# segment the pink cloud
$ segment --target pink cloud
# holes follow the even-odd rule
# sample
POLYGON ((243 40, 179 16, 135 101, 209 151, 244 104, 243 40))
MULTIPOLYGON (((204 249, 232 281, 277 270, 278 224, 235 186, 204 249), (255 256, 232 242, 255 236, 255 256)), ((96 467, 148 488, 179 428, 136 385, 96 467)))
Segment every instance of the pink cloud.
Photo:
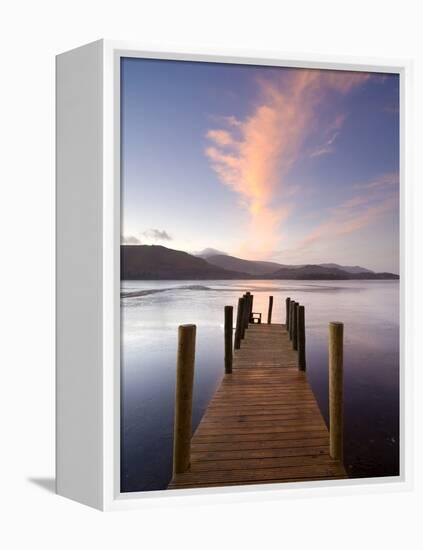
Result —
POLYGON ((397 186, 399 183, 399 174, 396 172, 391 172, 381 175, 380 175, 370 181, 354 184, 353 188, 361 189, 374 190, 392 187, 393 186, 397 186))
MULTIPOLYGON (((288 191, 286 181, 290 169, 301 155, 304 141, 314 127, 317 120, 319 106, 330 91, 345 94, 367 81, 371 76, 367 73, 294 69, 284 73, 284 78, 258 80, 260 94, 249 116, 242 120, 232 117, 225 117, 225 128, 211 129, 205 135, 213 144, 204 149, 213 169, 223 184, 227 185, 240 195, 242 205, 249 211, 249 228, 243 248, 244 254, 251 257, 266 257, 271 255, 280 240, 280 226, 290 212, 291 204, 275 207, 273 203, 277 190, 279 195, 288 191)), ((326 141, 326 150, 332 146, 345 119, 345 115, 338 115, 330 127, 332 134, 326 141)))
POLYGON ((334 215, 333 218, 322 224, 313 231, 300 243, 299 248, 303 249, 322 237, 333 239, 343 235, 348 234, 361 229, 376 221, 379 216, 397 205, 397 199, 394 197, 388 197, 379 205, 366 208, 357 215, 345 218, 344 212, 334 215))
POLYGON ((225 122, 231 126, 240 126, 241 124, 241 123, 236 117, 232 116, 226 116, 228 117, 223 117, 223 119, 225 122))
POLYGON ((228 131, 222 130, 209 130, 207 133, 207 137, 211 140, 217 145, 221 147, 223 147, 234 144, 233 143, 233 139, 231 135, 228 131))
POLYGON ((298 254, 302 255, 306 251, 317 247, 323 242, 327 242, 362 229, 376 222, 386 213, 398 207, 398 187, 391 187, 395 181, 398 185, 398 174, 388 173, 380 176, 367 183, 360 184, 361 188, 366 189, 366 193, 356 195, 332 208, 326 220, 319 224, 298 243, 293 250, 285 251, 290 256, 298 254))
POLYGON ((368 197, 366 196, 356 196, 352 198, 339 205, 338 208, 346 210, 361 206, 364 204, 368 204, 368 197))

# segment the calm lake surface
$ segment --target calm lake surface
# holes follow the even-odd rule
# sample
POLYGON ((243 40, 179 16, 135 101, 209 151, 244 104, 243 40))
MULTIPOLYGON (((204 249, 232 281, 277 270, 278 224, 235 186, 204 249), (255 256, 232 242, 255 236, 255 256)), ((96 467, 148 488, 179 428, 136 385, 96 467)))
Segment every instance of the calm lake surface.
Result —
POLYGON ((254 310, 267 315, 268 295, 274 295, 273 322, 285 322, 285 300, 288 296, 305 305, 307 375, 324 417, 328 424, 328 356, 327 352, 328 324, 331 320, 344 322, 345 465, 351 477, 399 475, 399 281, 230 281, 122 281, 122 291, 136 294, 121 299, 122 325, 121 363, 122 367, 122 407, 121 488, 123 492, 165 489, 171 477, 172 465, 173 421, 176 363, 177 329, 179 324, 192 323, 197 324, 197 340, 193 408, 193 426, 195 430, 223 374, 223 309, 226 304, 236 306, 239 296, 249 289, 254 295, 254 310))

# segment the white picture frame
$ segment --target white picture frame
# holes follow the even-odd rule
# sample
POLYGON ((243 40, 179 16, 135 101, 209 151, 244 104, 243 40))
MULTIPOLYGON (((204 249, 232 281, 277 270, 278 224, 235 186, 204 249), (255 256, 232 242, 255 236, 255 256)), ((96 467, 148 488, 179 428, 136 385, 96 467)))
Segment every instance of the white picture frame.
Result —
POLYGON ((411 114, 410 82, 412 69, 410 61, 274 53, 200 50, 196 49, 176 50, 172 48, 150 49, 133 43, 100 40, 57 56, 56 89, 57 149, 57 357, 56 368, 57 384, 56 477, 58 494, 102 510, 116 510, 184 500, 189 502, 258 499, 403 490, 412 487, 412 377, 410 295, 411 286, 409 242, 411 228, 410 127, 411 114), (120 447, 120 279, 119 262, 120 232, 120 144, 119 121, 120 83, 119 66, 121 57, 129 57, 234 63, 293 67, 398 73, 400 77, 400 99, 401 269, 400 273, 401 315, 400 417, 401 455, 399 477, 280 484, 134 493, 120 493, 119 451, 120 447))

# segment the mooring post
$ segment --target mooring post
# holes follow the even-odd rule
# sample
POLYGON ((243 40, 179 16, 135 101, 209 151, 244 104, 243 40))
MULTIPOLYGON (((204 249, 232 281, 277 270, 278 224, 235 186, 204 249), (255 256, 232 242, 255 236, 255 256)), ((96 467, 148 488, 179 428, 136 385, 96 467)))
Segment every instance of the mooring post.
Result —
POLYGON ((286 323, 285 321, 286 326, 286 330, 289 331, 289 317, 290 301, 290 297, 286 298, 286 323))
POLYGON ((245 332, 248 328, 249 320, 249 316, 250 298, 248 294, 245 294, 244 297, 243 321, 243 326, 242 339, 246 338, 245 337, 245 332))
POLYGON ((245 318, 244 320, 245 324, 245 329, 248 329, 249 321, 250 317, 251 303, 251 296, 250 292, 246 292, 245 296, 246 298, 245 318))
POLYGON ((268 314, 267 323, 270 324, 271 324, 272 317, 273 301, 273 296, 269 296, 268 314))
POLYGON ((245 324, 245 320, 246 312, 248 308, 248 300, 246 294, 244 294, 242 298, 243 298, 242 318, 241 319, 241 339, 242 341, 245 337, 245 329, 246 331, 245 324))
POLYGON ((299 302, 295 302, 294 306, 293 321, 293 339, 292 337, 293 344, 293 348, 294 350, 298 350, 298 316, 299 302))
POLYGON ((334 459, 342 460, 343 456, 343 323, 337 322, 331 322, 329 325, 329 409, 330 431, 330 456, 334 459))
POLYGON ((185 472, 190 468, 190 453, 192 430, 192 401, 194 370, 195 356, 196 325, 181 325, 178 330, 177 368, 176 377, 175 410, 174 433, 173 462, 173 475, 185 472))
POLYGON ((242 327, 243 317, 244 299, 242 296, 238 301, 237 315, 235 335, 235 339, 234 348, 236 349, 240 349, 242 336, 242 327))
POLYGON ((254 295, 252 294, 250 295, 249 306, 249 323, 250 323, 254 320, 252 319, 253 305, 254 295))
POLYGON ((298 366, 299 370, 304 371, 306 370, 305 342, 305 310, 304 306, 300 305, 297 310, 297 323, 298 335, 297 339, 298 355, 298 366))
POLYGON ((289 321, 289 337, 292 342, 293 336, 294 314, 295 301, 293 300, 290 301, 289 321))
POLYGON ((224 355, 225 373, 228 374, 232 373, 232 364, 233 356, 232 352, 233 332, 233 306, 224 306, 224 336, 225 340, 224 349, 224 355))
POLYGON ((293 300, 291 299, 289 303, 289 310, 288 317, 289 321, 288 322, 289 326, 288 333, 289 338, 291 341, 292 329, 292 314, 293 300))

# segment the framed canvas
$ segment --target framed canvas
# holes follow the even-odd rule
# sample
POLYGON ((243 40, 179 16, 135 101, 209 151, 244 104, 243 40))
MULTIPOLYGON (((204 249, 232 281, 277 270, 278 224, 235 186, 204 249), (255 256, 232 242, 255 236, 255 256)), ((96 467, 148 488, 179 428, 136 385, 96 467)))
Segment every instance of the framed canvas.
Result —
POLYGON ((57 56, 57 493, 105 511, 163 502, 260 498, 405 489, 411 484, 411 364, 406 306, 410 300, 407 237, 411 226, 408 131, 410 63, 403 61, 331 58, 268 53, 152 50, 132 44, 101 40, 57 56))

